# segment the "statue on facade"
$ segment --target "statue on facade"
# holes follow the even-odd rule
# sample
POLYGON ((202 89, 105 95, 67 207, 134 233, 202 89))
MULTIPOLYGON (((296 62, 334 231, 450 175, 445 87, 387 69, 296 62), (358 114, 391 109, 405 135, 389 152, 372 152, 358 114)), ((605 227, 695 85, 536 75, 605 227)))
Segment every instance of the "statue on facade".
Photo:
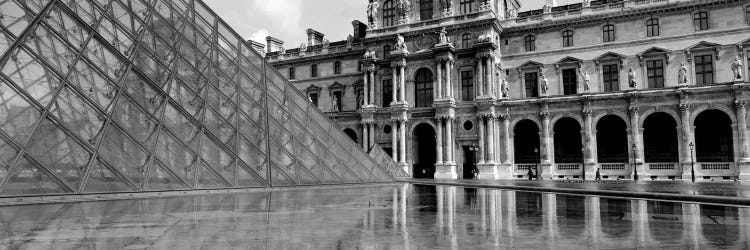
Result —
POLYGON ((308 47, 307 48, 307 44, 305 43, 301 43, 299 47, 299 51, 302 52, 306 52, 308 47))
POLYGON ((589 7, 590 5, 590 0, 583 0, 582 4, 584 8, 585 7, 589 7))
POLYGON ((379 4, 378 2, 374 0, 370 0, 367 9, 368 23, 371 27, 377 23, 377 16, 379 8, 379 4))
POLYGON ((550 13, 552 12, 552 8, 553 6, 548 2, 549 3, 545 3, 543 7, 543 12, 546 13, 550 13))
POLYGON ((507 18, 516 18, 518 14, 518 10, 514 7, 510 7, 507 12, 507 18))
POLYGON ((448 11, 452 10, 452 0, 440 0, 441 6, 445 13, 446 12, 450 12, 448 11))
POLYGON ((503 90, 502 97, 506 98, 509 97, 509 86, 508 82, 504 79, 503 79, 501 84, 502 92, 503 90))
POLYGON ((579 71, 583 77, 584 81, 584 90, 586 93, 590 92, 590 88, 591 80, 589 73, 587 71, 585 72, 580 69, 579 70, 579 71))
POLYGON ((439 33, 439 44, 448 44, 449 42, 447 36, 447 31, 445 27, 443 27, 439 33))
POLYGON ((628 80, 630 88, 637 89, 637 83, 635 79, 636 77, 636 75, 633 69, 629 67, 628 80))
POLYGON ((733 72, 733 76, 734 80, 740 80, 744 77, 742 75, 743 65, 739 57, 737 55, 732 63, 731 68, 733 72))
POLYGON ((548 83, 548 79, 546 77, 543 73, 540 73, 541 77, 541 95, 543 96, 547 96, 548 94, 549 87, 548 83))
POLYGON ((347 38, 347 48, 350 49, 352 48, 353 44, 353 39, 354 39, 352 35, 350 33, 347 38))
POLYGON ((329 48, 330 46, 330 41, 328 39, 324 39, 322 43, 322 47, 325 48, 329 48))
POLYGON ((333 112, 339 112, 340 110, 340 108, 338 104, 339 102, 338 103, 338 98, 335 96, 333 96, 332 100, 333 104, 332 109, 333 112))
POLYGON ((405 38, 400 34, 398 34, 397 37, 397 41, 394 47, 394 50, 397 51, 403 52, 405 53, 409 51, 405 42, 405 38))
POLYGON ((398 0, 397 7, 401 16, 401 19, 404 20, 408 20, 411 14, 411 1, 409 0, 398 0))
POLYGON ((686 85, 688 84, 687 69, 687 68, 684 62, 682 62, 680 68, 678 72, 678 85, 686 85))

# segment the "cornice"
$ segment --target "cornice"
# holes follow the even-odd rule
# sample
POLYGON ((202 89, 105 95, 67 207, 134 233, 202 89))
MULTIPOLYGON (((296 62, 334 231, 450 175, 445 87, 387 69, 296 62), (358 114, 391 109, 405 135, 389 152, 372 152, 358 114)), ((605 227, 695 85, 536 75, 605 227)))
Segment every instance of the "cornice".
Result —
POLYGON ((356 49, 351 51, 331 53, 319 55, 302 57, 303 58, 284 59, 280 59, 276 61, 269 61, 270 64, 275 67, 284 66, 302 65, 312 63, 314 62, 317 63, 328 61, 334 61, 337 59, 357 59, 361 57, 365 54, 366 49, 356 49))

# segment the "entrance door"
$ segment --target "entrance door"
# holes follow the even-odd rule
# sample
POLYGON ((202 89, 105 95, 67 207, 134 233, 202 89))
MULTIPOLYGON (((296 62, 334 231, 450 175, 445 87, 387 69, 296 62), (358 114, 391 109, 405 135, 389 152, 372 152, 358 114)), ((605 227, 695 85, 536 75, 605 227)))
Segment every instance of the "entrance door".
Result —
POLYGON ((475 156, 473 152, 470 150, 470 146, 463 146, 464 161, 463 166, 463 178, 466 179, 472 179, 473 177, 472 171, 475 160, 475 156))
POLYGON ((414 149, 413 151, 415 156, 414 167, 414 172, 413 174, 414 178, 426 178, 430 179, 434 178, 436 158, 436 134, 434 129, 429 124, 419 124, 414 131, 414 149))

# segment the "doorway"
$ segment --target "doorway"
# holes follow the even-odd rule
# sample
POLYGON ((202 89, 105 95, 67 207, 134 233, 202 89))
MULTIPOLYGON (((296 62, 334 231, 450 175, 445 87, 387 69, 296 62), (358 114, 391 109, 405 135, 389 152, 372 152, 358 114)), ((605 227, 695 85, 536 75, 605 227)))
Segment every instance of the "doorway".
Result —
POLYGON ((472 170, 474 167, 475 157, 475 153, 470 150, 471 146, 464 146, 462 147, 463 151, 464 160, 463 165, 463 179, 473 179, 473 175, 472 170))
POLYGON ((413 169, 415 170, 413 174, 414 178, 430 179, 434 178, 436 158, 436 133, 432 126, 423 123, 417 126, 414 131, 414 156, 415 156, 413 169))

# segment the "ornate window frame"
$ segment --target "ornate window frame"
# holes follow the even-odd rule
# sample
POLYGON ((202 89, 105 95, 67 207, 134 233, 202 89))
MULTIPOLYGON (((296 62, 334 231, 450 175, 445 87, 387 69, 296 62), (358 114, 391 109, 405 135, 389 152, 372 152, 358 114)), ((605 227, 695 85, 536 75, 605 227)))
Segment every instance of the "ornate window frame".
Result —
POLYGON ((339 92, 340 90, 341 95, 341 99, 337 100, 341 104, 339 107, 339 112, 343 111, 343 104, 346 103, 342 100, 346 94, 346 85, 342 84, 338 82, 335 82, 330 86, 328 88, 330 99, 332 101, 333 101, 335 94, 335 92, 339 92))
POLYGON ((645 21, 646 33, 646 37, 659 37, 661 34, 661 22, 660 18, 651 16, 645 21), (656 26, 655 33, 653 32, 652 26, 656 26), (654 24, 653 22, 655 19, 656 23, 654 24), (651 33, 648 32, 652 31, 651 33))
POLYGON ((307 96, 309 100, 311 100, 314 106, 319 107, 320 99, 321 96, 320 95, 322 88, 317 86, 313 84, 306 88, 306 96, 307 96), (315 94, 317 98, 317 100, 313 100, 312 95, 313 94, 315 94))
POLYGON ((684 50, 687 58, 691 81, 689 84, 693 85, 697 85, 696 68, 694 59, 696 55, 697 56, 712 55, 712 65, 713 71, 712 84, 717 84, 717 71, 716 64, 719 59, 720 61, 720 55, 719 50, 721 46, 720 44, 704 41, 702 41, 689 47, 684 50))
POLYGON ((623 76, 624 62, 625 56, 614 52, 610 51, 605 53, 594 59, 595 64, 596 68, 599 73, 598 75, 599 85, 601 92, 605 92, 604 78, 603 76, 604 72, 603 69, 604 65, 618 65, 619 70, 618 73, 618 79, 617 90, 612 91, 619 91, 623 89, 623 76))
POLYGON ((342 62, 340 61, 335 61, 334 64, 333 69, 334 67, 334 75, 338 75, 342 74, 342 62))
POLYGON ((560 93, 558 94, 564 95, 564 85, 563 70, 574 69, 576 70, 576 93, 568 95, 573 95, 577 94, 584 93, 585 89, 582 84, 583 80, 579 73, 582 66, 583 61, 578 58, 568 56, 562 59, 555 63, 555 68, 559 85, 560 93))
POLYGON ((562 42, 562 47, 571 47, 575 45, 575 31, 572 29, 565 29, 561 32, 562 42), (566 34, 569 34, 569 36, 566 36, 566 34), (569 42, 567 39, 569 38, 569 42))
POLYGON ((462 43, 461 45, 462 49, 466 49, 470 48, 471 44, 471 37, 472 37, 471 33, 465 33, 461 35, 461 39, 462 43))
POLYGON ((648 84, 648 72, 647 63, 648 61, 661 60, 663 61, 663 66, 664 88, 669 87, 669 83, 676 81, 668 81, 669 77, 667 73, 669 68, 671 51, 663 48, 657 47, 652 47, 637 54, 637 56, 641 70, 641 78, 640 80, 643 84, 644 88, 650 88, 648 84))
POLYGON ((616 32, 616 25, 608 22, 601 26, 602 36, 601 34, 602 42, 604 43, 615 42, 617 37, 616 32), (605 39, 605 33, 605 31, 607 35, 606 38, 608 38, 609 39, 605 39), (611 27, 611 30, 607 29, 606 31, 605 28, 607 28, 611 27), (611 32, 611 38, 609 33, 609 32, 611 32))
POLYGON ((533 97, 529 96, 526 92, 526 86, 525 73, 536 73, 537 75, 542 73, 544 68, 544 64, 534 61, 529 61, 516 68, 519 75, 519 81, 521 84, 520 93, 522 98, 537 98, 541 96, 541 91, 539 91, 539 83, 540 77, 537 78, 537 82, 536 84, 538 93, 537 97, 533 97))
POLYGON ((531 52, 536 51, 536 35, 532 34, 528 34, 523 36, 523 41, 524 51, 527 52, 531 52))
POLYGON ((694 30, 695 31, 703 31, 708 30, 711 28, 710 24, 710 20, 711 16, 709 11, 704 9, 700 9, 702 10, 695 11, 691 13, 691 19, 693 24, 694 30), (705 19, 706 28, 703 28, 702 22, 702 20, 700 24, 696 25, 697 22, 702 19, 705 19), (702 14, 704 14, 705 12, 705 17, 697 17, 697 15, 702 14))

